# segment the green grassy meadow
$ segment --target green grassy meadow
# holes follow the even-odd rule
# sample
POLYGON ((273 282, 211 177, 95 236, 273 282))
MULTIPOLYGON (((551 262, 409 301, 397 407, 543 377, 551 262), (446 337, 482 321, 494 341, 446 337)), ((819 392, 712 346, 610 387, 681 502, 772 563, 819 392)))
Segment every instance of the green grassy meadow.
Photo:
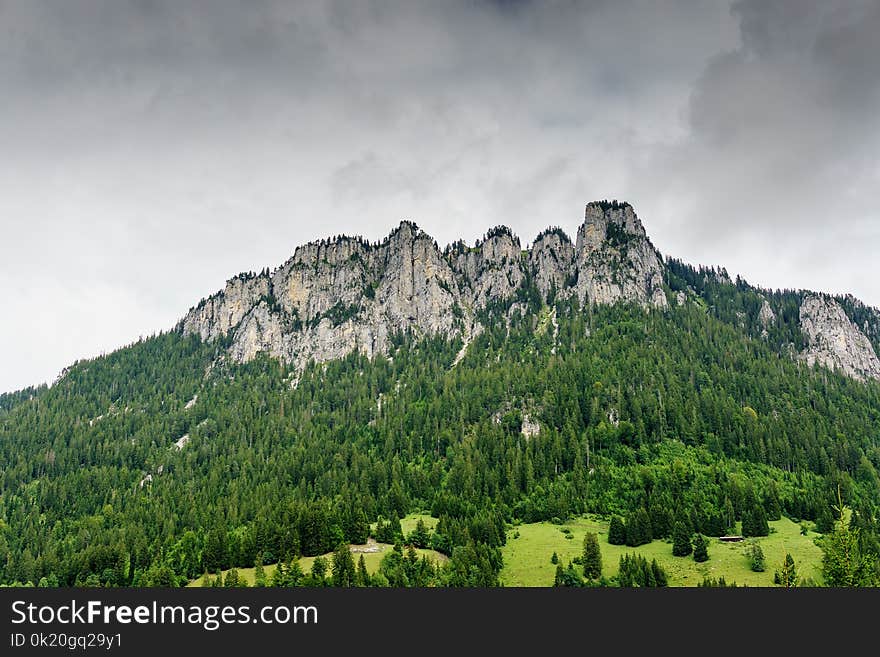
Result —
MULTIPOLYGON (((371 575, 378 571, 381 560, 394 545, 373 542, 372 547, 377 548, 376 552, 360 552, 365 546, 351 546, 355 562, 356 564, 362 554, 368 571, 371 575)), ((418 521, 421 518, 429 529, 433 529, 439 520, 426 514, 410 514, 401 520, 401 526, 405 535, 414 530, 418 521)), ((447 555, 428 549, 417 549, 416 552, 421 556, 426 556, 438 563, 445 563, 448 559, 447 555)), ((249 586, 253 586, 255 579, 255 568, 238 568, 239 577, 246 581, 249 586)), ((298 561, 304 573, 309 572, 316 557, 303 557, 298 561)), ((270 579, 276 568, 276 564, 268 564, 263 567, 267 578, 270 579)), ((200 587, 202 583, 202 577, 189 582, 188 587, 200 587)), ((328 570, 332 559, 332 552, 323 555, 328 562, 328 570)), ((224 579, 228 571, 223 571, 224 579)))
POLYGON ((501 572, 501 580, 504 585, 513 587, 552 586, 556 567, 550 560, 554 550, 563 566, 582 553, 584 534, 589 531, 597 533, 602 553, 603 573, 607 578, 616 574, 620 557, 627 552, 637 552, 649 561, 655 558, 668 574, 670 586, 695 586, 707 576, 715 578, 723 576, 726 581, 749 586, 773 586, 773 572, 780 568, 786 552, 791 552, 800 576, 814 579, 821 584, 821 551, 814 540, 818 535, 811 530, 806 537, 801 534, 799 525, 786 518, 770 522, 771 532, 769 536, 736 543, 722 543, 716 538, 709 538, 709 561, 697 564, 692 557, 673 557, 671 541, 657 540, 637 548, 609 545, 607 541, 608 521, 594 517, 584 517, 559 525, 544 522, 519 525, 508 530, 507 543, 503 548, 504 566, 501 572), (750 541, 758 541, 765 555, 766 569, 763 573, 752 572, 745 554, 750 541), (571 539, 567 539, 563 529, 569 530, 571 539))
MULTIPOLYGON (((594 516, 586 516, 558 525, 545 522, 518 525, 507 530, 507 544, 502 548, 504 564, 501 574, 502 585, 510 587, 529 587, 552 586, 556 567, 550 560, 554 550, 563 566, 582 553, 584 534, 589 531, 597 533, 602 553, 604 576, 610 577, 616 574, 620 557, 626 553, 636 552, 649 560, 656 559, 668 574, 670 586, 696 586, 707 576, 754 587, 773 586, 773 572, 780 568, 786 552, 790 552, 795 560, 799 575, 821 583, 821 551, 814 540, 820 535, 810 530, 806 536, 800 534, 800 526, 786 518, 769 522, 771 535, 736 543, 722 543, 716 538, 709 538, 709 561, 697 564, 692 557, 673 557, 671 541, 660 540, 635 548, 607 544, 608 521, 594 516), (753 540, 762 545, 767 569, 761 573, 751 571, 745 551, 753 540)), ((365 546, 351 546, 356 562, 362 553, 369 573, 376 573, 383 557, 394 546, 375 542, 376 552, 358 552, 365 546)), ((413 530, 420 518, 432 530, 438 521, 426 514, 411 514, 400 521, 405 535, 413 530)), ((421 548, 418 553, 441 563, 448 559, 444 554, 421 548)), ((254 584, 255 568, 239 568, 239 574, 250 586, 254 584)), ((305 573, 311 569, 315 557, 302 557, 299 563, 305 573)), ((271 578, 276 566, 271 564, 264 566, 267 578, 271 578)), ((200 578, 190 582, 188 586, 202 586, 200 578)), ((333 554, 325 555, 329 563, 333 554)))

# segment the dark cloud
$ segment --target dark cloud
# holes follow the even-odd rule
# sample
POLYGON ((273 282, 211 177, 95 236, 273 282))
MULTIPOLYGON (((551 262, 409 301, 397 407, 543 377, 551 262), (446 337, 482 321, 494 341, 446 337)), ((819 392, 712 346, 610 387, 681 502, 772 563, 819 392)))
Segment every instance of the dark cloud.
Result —
POLYGON ((634 203, 656 243, 665 251, 699 262, 723 263, 757 283, 851 291, 880 304, 872 256, 880 241, 871 194, 877 183, 878 10, 874 2, 709 3, 696 0, 663 2, 484 1, 422 2, 141 1, 79 0, 67 3, 0 0, 0 222, 0 284, 10 291, 0 343, 15 346, 4 350, 0 390, 50 378, 67 363, 174 324, 186 309, 238 271, 279 264, 303 241, 344 231, 380 240, 402 217, 413 219, 443 243, 461 237, 472 240, 494 224, 508 223, 526 243, 550 223, 575 232, 586 200, 623 197, 634 203))

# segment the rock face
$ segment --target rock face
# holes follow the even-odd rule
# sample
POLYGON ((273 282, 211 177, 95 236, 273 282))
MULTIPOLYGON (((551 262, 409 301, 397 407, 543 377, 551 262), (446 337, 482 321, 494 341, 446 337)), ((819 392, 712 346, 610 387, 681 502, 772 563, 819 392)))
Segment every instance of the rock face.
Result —
POLYGON ((647 306, 665 307, 667 303, 663 287, 663 267, 658 254, 650 242, 640 221, 629 204, 603 203, 588 203, 585 213, 585 221, 578 231, 576 248, 578 277, 575 288, 579 301, 600 304, 610 304, 621 300, 635 301, 647 306))
POLYGON ((198 333, 203 340, 209 340, 225 334, 237 326, 258 301, 261 297, 268 296, 270 288, 270 282, 267 276, 248 274, 242 274, 228 281, 224 290, 203 301, 185 317, 183 327, 184 333, 198 333))
POLYGON ((570 239, 561 229, 548 229, 539 235, 533 244, 530 254, 529 263, 534 274, 536 286, 545 300, 549 298, 552 290, 561 291, 568 289, 573 281, 575 257, 575 251, 570 239))
POLYGON ((460 242, 447 250, 447 256, 451 261, 453 269, 462 282, 462 286, 475 308, 483 308, 492 301, 510 299, 525 279, 525 268, 519 238, 513 235, 509 228, 500 226, 491 230, 484 240, 477 242, 475 248, 468 248, 460 242))
POLYGON ((800 356, 811 366, 816 362, 831 369, 839 369, 848 376, 861 381, 869 378, 880 379, 880 362, 869 340, 847 316, 843 308, 832 298, 816 294, 808 294, 802 302, 799 313, 800 326, 807 340, 807 346, 800 356))
POLYGON ((534 289, 543 302, 574 296, 582 303, 606 304, 624 301, 665 308, 666 299, 662 289, 662 263, 630 205, 604 202, 589 203, 576 245, 559 227, 542 231, 529 250, 523 250, 519 239, 504 225, 492 229, 472 247, 458 241, 441 252, 434 240, 411 222, 402 222, 382 243, 344 236, 299 246, 288 261, 271 273, 243 274, 229 280, 225 288, 189 311, 180 324, 183 334, 198 334, 204 341, 231 335, 230 358, 244 363, 263 351, 301 368, 310 359, 321 361, 339 358, 357 350, 369 357, 387 353, 392 335, 399 332, 462 338, 467 341, 481 330, 475 316, 492 303, 518 299, 515 306, 525 313, 525 299, 534 289))
POLYGON ((759 313, 759 320, 765 330, 776 321, 776 316, 766 299, 764 299, 759 313))

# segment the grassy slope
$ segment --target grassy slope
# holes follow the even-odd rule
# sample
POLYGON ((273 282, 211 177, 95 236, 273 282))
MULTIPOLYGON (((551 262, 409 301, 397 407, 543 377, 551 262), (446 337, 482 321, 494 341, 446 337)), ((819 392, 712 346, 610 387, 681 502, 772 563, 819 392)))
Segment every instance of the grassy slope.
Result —
MULTIPOLYGON (((377 572, 382 559, 393 546, 389 544, 377 543, 380 552, 358 553, 357 551, 360 546, 352 546, 355 563, 363 553, 367 570, 372 574, 377 572)), ((424 514, 410 514, 401 520, 401 527, 406 535, 414 529, 420 517, 430 529, 437 525, 438 520, 424 514)), ((447 556, 433 550, 425 549, 416 549, 420 556, 424 555, 438 563, 443 563, 449 560, 447 556)), ((249 586, 253 586, 255 579, 255 568, 238 568, 239 576, 245 580, 249 586)), ((316 557, 302 557, 299 563, 304 572, 309 572, 316 557)), ((271 577, 276 567, 275 563, 264 566, 267 579, 271 577)), ((189 582, 188 587, 198 587, 202 585, 202 578, 189 582)), ((322 556, 328 560, 328 569, 332 558, 332 552, 322 556)), ((228 571, 223 571, 224 578, 228 571)))
POLYGON ((525 524, 509 530, 507 545, 503 548, 504 562, 501 578, 505 586, 552 586, 556 566, 551 563, 551 554, 556 551, 564 565, 573 558, 581 554, 584 535, 587 531, 597 532, 602 552, 603 574, 608 578, 616 573, 620 556, 628 552, 638 552, 650 560, 656 558, 669 575, 671 586, 695 586, 703 580, 704 576, 723 577, 729 582, 751 586, 773 586, 773 571, 780 568, 786 552, 790 552, 795 560, 800 575, 821 582, 821 551, 813 539, 818 535, 811 531, 808 536, 800 535, 800 526, 785 518, 770 523, 772 535, 758 539, 765 555, 766 569, 762 574, 750 571, 745 552, 748 542, 726 544, 710 538, 709 551, 710 560, 699 565, 690 557, 681 558, 671 556, 671 542, 657 541, 636 548, 609 545, 607 541, 607 521, 591 517, 577 519, 563 525, 544 523, 525 524), (573 538, 569 540, 561 530, 565 528, 569 529, 573 538), (519 538, 513 538, 518 530, 519 538))

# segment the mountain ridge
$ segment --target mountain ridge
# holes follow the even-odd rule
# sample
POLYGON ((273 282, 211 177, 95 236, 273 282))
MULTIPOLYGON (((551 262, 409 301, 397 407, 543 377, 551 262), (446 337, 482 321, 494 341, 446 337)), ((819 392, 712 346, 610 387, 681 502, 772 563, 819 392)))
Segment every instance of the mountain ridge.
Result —
MULTIPOLYGON (((299 245, 288 260, 271 272, 267 269, 230 278, 224 288, 191 308, 176 327, 185 335, 197 334, 204 340, 229 338, 228 358, 244 364, 263 351, 302 369, 309 360, 320 362, 340 358, 355 350, 369 357, 387 354, 393 334, 404 333, 465 339, 482 331, 480 315, 490 307, 505 303, 521 313, 528 297, 550 305, 558 300, 575 299, 582 307, 623 302, 659 310, 686 303, 694 288, 672 290, 669 265, 651 242, 631 203, 604 200, 588 202, 574 242, 560 227, 545 228, 526 249, 508 226, 495 226, 472 246, 459 239, 441 250, 436 241, 412 221, 404 220, 381 241, 372 243, 362 237, 342 235, 299 245)), ((880 312, 849 296, 844 298, 801 290, 798 320, 806 343, 793 355, 811 366, 816 362, 858 380, 880 379, 877 345, 880 341, 880 312)), ((764 338, 779 312, 762 293, 761 311, 757 311, 764 338)), ((712 271, 718 284, 734 285, 724 269, 712 271)))

